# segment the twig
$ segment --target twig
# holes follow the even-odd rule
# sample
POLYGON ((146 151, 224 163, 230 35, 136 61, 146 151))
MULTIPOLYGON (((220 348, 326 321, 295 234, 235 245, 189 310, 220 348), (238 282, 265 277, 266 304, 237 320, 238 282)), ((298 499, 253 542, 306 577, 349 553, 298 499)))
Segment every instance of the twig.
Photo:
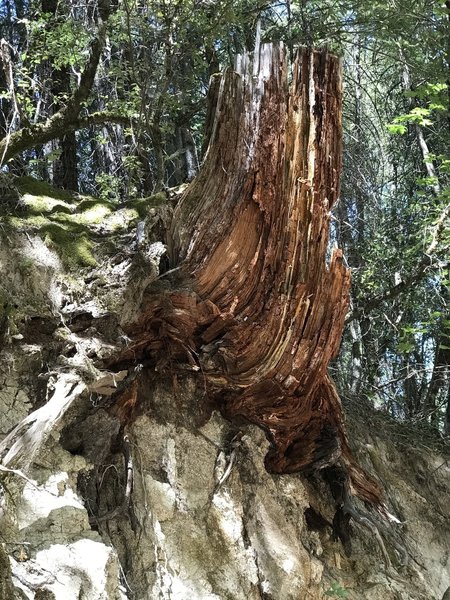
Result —
POLYGON ((242 438, 244 434, 241 430, 232 438, 230 445, 232 451, 228 454, 228 458, 225 469, 222 475, 216 485, 213 492, 213 496, 218 492, 221 487, 225 484, 229 477, 232 471, 234 465, 236 461, 237 450, 242 438))

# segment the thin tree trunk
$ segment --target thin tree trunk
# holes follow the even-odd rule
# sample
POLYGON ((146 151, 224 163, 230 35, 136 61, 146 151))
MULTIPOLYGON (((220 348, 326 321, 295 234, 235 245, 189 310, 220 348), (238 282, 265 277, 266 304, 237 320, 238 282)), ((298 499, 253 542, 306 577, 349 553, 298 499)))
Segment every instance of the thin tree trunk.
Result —
MULTIPOLYGON (((59 158, 55 161, 54 168, 53 183, 59 187, 76 191, 78 190, 77 147, 75 131, 71 131, 61 137, 58 141, 61 152, 59 158)), ((51 64, 55 57, 49 56, 49 68, 52 69, 51 77, 52 115, 62 108, 62 98, 70 96, 71 86, 70 72, 68 67, 54 68, 51 64)), ((57 19, 63 19, 64 15, 57 16, 58 5, 57 0, 41 0, 42 12, 51 14, 53 18, 50 22, 50 26, 53 26, 57 19)))
POLYGON ((181 127, 181 133, 184 150, 184 161, 186 176, 186 181, 192 181, 197 174, 199 168, 199 164, 197 150, 194 139, 189 128, 187 127, 181 127))
MULTIPOLYGON (((428 176, 433 182, 430 186, 436 196, 440 193, 440 185, 436 175, 436 171, 423 131, 422 127, 417 122, 414 127, 415 129, 417 140, 426 170, 428 176)), ((402 49, 399 45, 399 53, 403 66, 403 81, 404 87, 407 92, 411 92, 411 85, 409 68, 402 49)), ((409 103, 411 108, 413 108, 414 104, 412 100, 409 103)))
MULTIPOLYGON (((439 430, 440 420, 439 408, 441 403, 438 399, 442 398, 442 407, 446 405, 444 421, 444 430, 448 430, 448 417, 450 410, 448 407, 449 397, 450 361, 450 329, 449 325, 450 319, 450 312, 449 308, 450 295, 448 289, 445 285, 441 285, 441 294, 444 306, 442 314, 439 322, 439 330, 436 336, 436 345, 433 370, 424 403, 424 412, 429 418, 430 424, 439 430)), ((448 272, 450 266, 448 265, 444 272, 448 272)))

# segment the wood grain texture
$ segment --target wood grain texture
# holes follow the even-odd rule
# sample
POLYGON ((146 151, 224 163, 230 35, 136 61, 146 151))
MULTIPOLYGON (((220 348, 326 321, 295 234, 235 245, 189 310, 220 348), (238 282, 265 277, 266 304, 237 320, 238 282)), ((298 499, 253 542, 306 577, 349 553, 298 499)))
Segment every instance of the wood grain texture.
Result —
POLYGON ((265 44, 256 48, 254 55, 237 56, 235 67, 225 72, 220 83, 208 150, 200 173, 185 192, 174 213, 169 242, 171 264, 180 266, 179 287, 148 293, 141 320, 129 331, 135 341, 121 358, 151 357, 159 365, 170 356, 172 361, 187 361, 201 372, 209 395, 229 419, 242 418, 264 428, 272 447, 266 458, 267 469, 277 473, 317 470, 337 463, 345 467, 351 490, 370 504, 380 503, 380 487, 357 466, 348 447, 340 401, 326 368, 338 351, 349 299, 350 273, 343 265, 341 250, 335 249, 327 257, 331 208, 338 198, 342 156, 341 145, 342 81, 340 59, 324 51, 301 49, 290 74, 283 45, 265 44))

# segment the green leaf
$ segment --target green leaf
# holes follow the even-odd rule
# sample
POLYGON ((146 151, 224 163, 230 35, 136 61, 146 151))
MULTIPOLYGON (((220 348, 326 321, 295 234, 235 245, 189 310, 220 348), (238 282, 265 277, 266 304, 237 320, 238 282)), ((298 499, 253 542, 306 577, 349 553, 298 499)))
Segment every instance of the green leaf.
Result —
POLYGON ((324 591, 326 596, 341 598, 347 598, 348 594, 344 587, 342 587, 339 583, 335 582, 333 582, 328 590, 324 591))
POLYGON ((400 124, 392 123, 387 125, 386 126, 387 130, 393 135, 401 135, 405 134, 407 130, 406 126, 400 124))
POLYGON ((414 344, 408 341, 401 341, 397 346, 397 351, 401 354, 406 354, 411 352, 414 348, 414 344))

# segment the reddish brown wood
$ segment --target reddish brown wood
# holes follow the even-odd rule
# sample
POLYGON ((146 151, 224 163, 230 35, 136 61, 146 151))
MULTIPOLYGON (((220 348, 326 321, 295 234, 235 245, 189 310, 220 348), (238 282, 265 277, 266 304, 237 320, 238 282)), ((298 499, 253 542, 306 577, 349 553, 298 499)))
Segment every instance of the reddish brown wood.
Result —
POLYGON ((265 464, 270 471, 281 473, 318 469, 336 464, 345 466, 354 492, 369 503, 380 503, 380 487, 357 466, 347 444, 340 401, 326 368, 338 351, 349 297, 350 273, 343 265, 341 250, 335 249, 327 261, 330 209, 338 197, 341 166, 341 119, 342 84, 340 60, 324 51, 302 50, 293 66, 292 82, 289 87, 286 55, 281 45, 266 44, 257 49, 253 58, 246 54, 237 58, 235 68, 225 72, 221 81, 209 147, 201 171, 185 193, 175 211, 172 225, 170 253, 173 263, 181 265, 182 286, 148 298, 141 318, 132 331, 136 341, 121 358, 147 356, 156 361, 169 352, 173 358, 195 361, 207 383, 207 389, 230 419, 241 417, 264 428, 272 445, 265 464))

